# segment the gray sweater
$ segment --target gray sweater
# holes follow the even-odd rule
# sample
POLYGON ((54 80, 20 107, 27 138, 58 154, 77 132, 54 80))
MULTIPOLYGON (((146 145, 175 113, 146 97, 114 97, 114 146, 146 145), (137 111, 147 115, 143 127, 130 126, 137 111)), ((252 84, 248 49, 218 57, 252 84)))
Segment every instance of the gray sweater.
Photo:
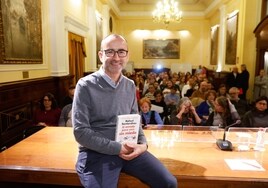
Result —
MULTIPOLYGON (((72 122, 74 129, 74 134, 76 141, 80 144, 79 149, 82 150, 90 149, 100 153, 111 155, 118 155, 121 149, 121 143, 115 141, 115 132, 117 117, 117 115, 128 114, 138 114, 138 109, 136 97, 136 89, 133 81, 123 76, 116 88, 112 87, 101 75, 99 71, 80 79, 77 84, 73 103, 72 122)), ((138 143, 147 143, 142 129, 140 126, 138 143)))

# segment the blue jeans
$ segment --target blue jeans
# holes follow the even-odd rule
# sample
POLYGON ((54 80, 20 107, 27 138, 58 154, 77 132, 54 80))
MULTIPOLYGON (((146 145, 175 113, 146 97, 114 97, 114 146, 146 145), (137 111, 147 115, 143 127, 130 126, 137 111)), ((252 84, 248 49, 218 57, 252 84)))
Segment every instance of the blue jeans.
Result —
POLYGON ((116 188, 118 183, 120 172, 123 172, 137 178, 146 184, 153 188, 177 188, 177 180, 163 165, 160 161, 147 151, 138 157, 132 160, 128 161, 125 160, 116 155, 107 155, 99 153, 89 150, 86 151, 80 151, 76 165, 76 169, 79 176, 81 182, 84 187, 89 188, 116 188))

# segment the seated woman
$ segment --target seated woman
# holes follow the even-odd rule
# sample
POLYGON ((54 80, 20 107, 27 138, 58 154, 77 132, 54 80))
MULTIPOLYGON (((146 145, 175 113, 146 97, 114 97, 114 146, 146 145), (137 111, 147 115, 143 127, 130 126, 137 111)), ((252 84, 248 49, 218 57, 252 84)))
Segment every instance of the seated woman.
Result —
POLYGON ((160 112, 159 110, 158 112, 162 120, 168 115, 167 107, 165 102, 164 101, 163 95, 161 91, 156 91, 155 94, 155 100, 150 102, 153 104, 151 105, 156 105, 154 106, 162 108, 160 112))
POLYGON ((72 122, 71 118, 72 112, 72 104, 66 104, 68 105, 64 106, 61 112, 61 113, 58 124, 59 126, 68 127, 72 127, 72 122))
POLYGON ((201 120, 196 112, 195 108, 192 104, 190 99, 188 97, 184 97, 182 98, 181 98, 177 106, 177 109, 172 112, 170 117, 170 121, 171 125, 184 125, 182 126, 189 125, 199 125, 201 122, 201 120))
POLYGON ((260 96, 255 102, 255 106, 249 111, 245 114, 243 118, 242 125, 240 126, 247 127, 268 127, 268 109, 267 111, 268 98, 265 96, 260 96))
POLYGON ((223 96, 229 98, 230 97, 227 90, 227 86, 225 84, 221 84, 218 89, 217 93, 217 97, 223 96))
POLYGON ((234 123, 238 121, 236 120, 240 120, 240 117, 237 111, 234 106, 230 101, 229 99, 223 96, 219 96, 221 97, 217 97, 214 103, 214 108, 215 106, 214 112, 211 113, 206 123, 207 126, 218 126, 222 128, 226 128, 225 127, 234 123))
POLYGON ((203 126, 206 122, 209 116, 209 114, 213 112, 214 108, 214 102, 216 98, 216 94, 217 95, 215 90, 209 90, 205 95, 205 101, 201 102, 199 106, 198 105, 196 112, 197 110, 197 113, 202 120, 202 121, 203 126))
POLYGON ((163 125, 163 122, 158 112, 154 111, 151 110, 151 100, 145 97, 141 99, 140 98, 139 105, 141 111, 140 113, 143 126, 143 127, 149 124, 159 125, 163 125))
POLYGON ((58 122, 61 114, 61 110, 58 106, 53 94, 49 93, 46 93, 42 98, 40 102, 40 109, 37 109, 34 113, 34 121, 35 125, 48 126, 58 126, 58 122))

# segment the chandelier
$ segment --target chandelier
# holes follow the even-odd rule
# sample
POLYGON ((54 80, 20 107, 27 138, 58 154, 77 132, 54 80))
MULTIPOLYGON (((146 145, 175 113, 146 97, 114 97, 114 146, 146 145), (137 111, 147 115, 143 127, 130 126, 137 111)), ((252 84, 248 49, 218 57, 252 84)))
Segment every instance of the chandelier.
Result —
POLYGON ((181 22, 182 18, 182 13, 183 12, 179 11, 178 4, 179 3, 174 0, 162 0, 162 2, 160 1, 157 3, 156 8, 153 12, 153 18, 154 22, 163 23, 164 23, 167 27, 170 22, 181 22))

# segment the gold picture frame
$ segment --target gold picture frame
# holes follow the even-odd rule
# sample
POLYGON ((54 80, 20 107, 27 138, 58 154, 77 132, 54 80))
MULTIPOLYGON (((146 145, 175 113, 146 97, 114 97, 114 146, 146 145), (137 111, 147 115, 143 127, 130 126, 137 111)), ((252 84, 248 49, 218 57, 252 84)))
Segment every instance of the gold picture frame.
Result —
POLYGON ((218 45, 219 31, 219 27, 218 25, 211 28, 211 45, 210 60, 210 65, 217 65, 218 53, 218 45))
POLYGON ((178 39, 164 39, 166 40, 160 39, 145 39, 147 40, 143 40, 143 58, 146 59, 179 59, 180 57, 180 40, 178 39))
POLYGON ((237 57, 236 59, 237 49, 237 38, 238 20, 238 12, 227 18, 227 23, 226 40, 226 47, 225 60, 225 64, 230 65, 235 65, 236 63, 237 57))
POLYGON ((42 63, 43 56, 42 53, 42 35, 41 12, 41 0, 11 0, 1 0, 0 7, 0 64, 38 64, 42 63))

